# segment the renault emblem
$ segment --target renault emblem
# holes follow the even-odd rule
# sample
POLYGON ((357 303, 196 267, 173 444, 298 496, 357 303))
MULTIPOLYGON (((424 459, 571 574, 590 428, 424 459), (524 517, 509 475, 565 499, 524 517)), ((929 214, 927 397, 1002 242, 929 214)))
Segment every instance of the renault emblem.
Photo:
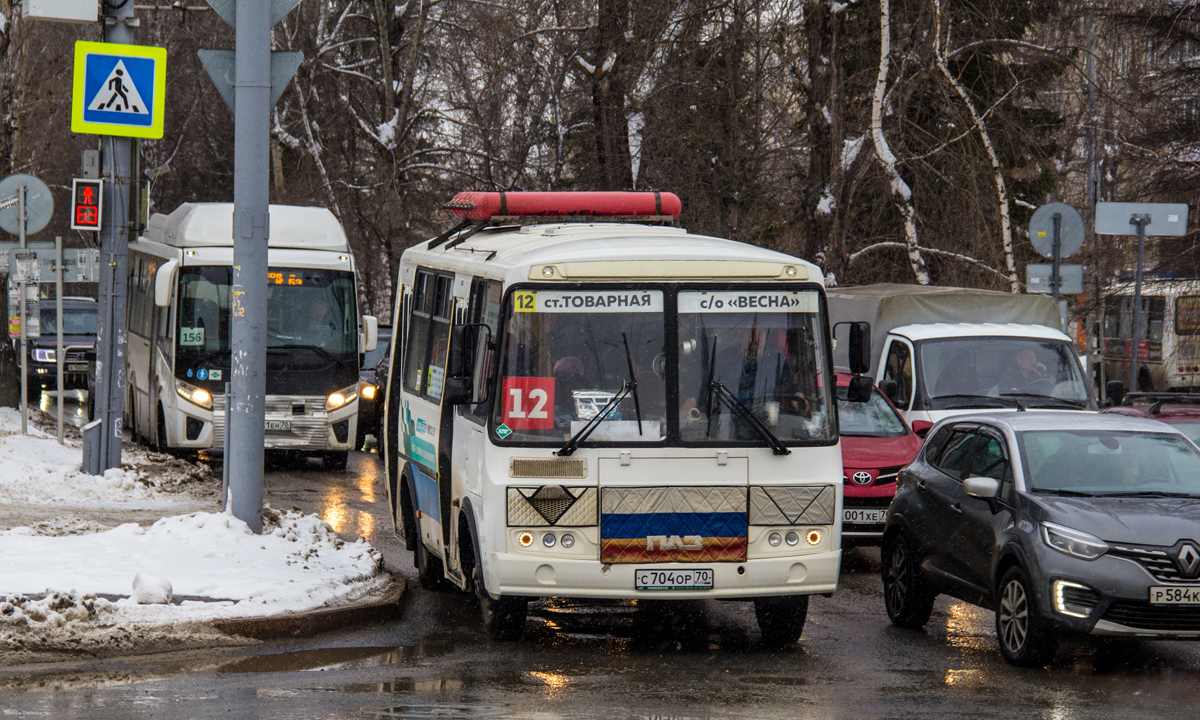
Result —
POLYGON ((858 471, 853 474, 852 479, 854 483, 861 485, 866 485, 871 483, 872 477, 867 471, 858 471))
POLYGON ((1193 544, 1189 543, 1183 545, 1176 557, 1179 568, 1184 577, 1193 578, 1200 574, 1200 552, 1193 544))

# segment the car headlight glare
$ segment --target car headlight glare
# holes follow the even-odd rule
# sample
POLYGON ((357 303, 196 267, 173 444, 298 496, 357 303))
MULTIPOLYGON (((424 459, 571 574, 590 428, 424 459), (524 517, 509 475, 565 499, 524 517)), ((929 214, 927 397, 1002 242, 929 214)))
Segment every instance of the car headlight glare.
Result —
POLYGON ((180 397, 189 402, 207 409, 211 409, 212 405, 212 395, 206 390, 181 381, 177 381, 176 387, 177 393, 180 397))
POLYGON ((331 411, 342 407, 354 401, 357 397, 357 386, 352 386, 330 394, 326 399, 325 406, 326 411, 331 411))
POLYGON ((34 361, 48 363, 52 363, 56 362, 56 349, 45 349, 39 348, 33 350, 34 361))
POLYGON ((1041 532, 1043 539, 1048 546, 1062 553, 1086 560, 1094 560, 1106 553, 1109 548, 1108 544, 1093 535, 1057 524, 1042 522, 1041 527, 1041 532))
POLYGON ((364 399, 373 400, 375 397, 377 389, 374 385, 368 384, 364 384, 361 390, 361 395, 364 399))

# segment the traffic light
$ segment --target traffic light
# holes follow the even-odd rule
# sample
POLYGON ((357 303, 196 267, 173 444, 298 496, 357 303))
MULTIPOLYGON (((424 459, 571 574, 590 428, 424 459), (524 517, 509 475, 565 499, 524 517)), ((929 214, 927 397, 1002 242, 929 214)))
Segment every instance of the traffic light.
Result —
POLYGON ((73 182, 72 190, 71 229, 80 230, 99 231, 101 227, 102 208, 101 199, 103 179, 83 179, 75 178, 73 182))

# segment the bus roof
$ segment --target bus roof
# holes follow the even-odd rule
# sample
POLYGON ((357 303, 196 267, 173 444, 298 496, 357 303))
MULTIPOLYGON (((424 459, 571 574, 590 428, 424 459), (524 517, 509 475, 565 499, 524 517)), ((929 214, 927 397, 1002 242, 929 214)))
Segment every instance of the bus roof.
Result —
POLYGON ((679 228, 632 223, 552 223, 484 228, 457 245, 454 239, 428 250, 429 242, 409 248, 403 256, 403 282, 410 282, 415 265, 473 273, 513 283, 529 280, 601 281, 606 280, 644 280, 668 278, 739 280, 806 280, 823 284, 823 274, 816 265, 786 254, 726 239, 690 234, 679 228))
MULTIPOLYGON (((150 219, 144 235, 145 239, 176 247, 187 248, 233 246, 233 203, 185 203, 169 214, 156 213, 150 219)), ((347 252, 348 245, 344 230, 335 216, 326 208, 277 205, 270 205, 269 247, 347 252)))

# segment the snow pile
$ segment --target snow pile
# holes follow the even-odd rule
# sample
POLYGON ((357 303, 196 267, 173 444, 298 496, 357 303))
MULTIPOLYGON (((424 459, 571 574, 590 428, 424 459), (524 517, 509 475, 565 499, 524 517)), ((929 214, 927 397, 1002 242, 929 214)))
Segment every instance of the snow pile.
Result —
POLYGON ((0 408, 0 497, 0 503, 26 503, 32 505, 54 505, 87 506, 101 504, 110 507, 164 507, 185 502, 195 502, 193 494, 217 496, 220 479, 214 480, 206 467, 135 447, 123 448, 123 467, 109 469, 102 477, 83 474, 81 468, 82 454, 77 440, 72 439, 68 445, 60 445, 52 435, 39 428, 36 421, 30 424, 28 436, 20 434, 20 412, 9 408, 0 408))
MULTIPOLYGON (((390 578, 382 569, 382 555, 362 539, 350 544, 340 540, 329 525, 315 516, 290 512, 280 515, 270 512, 267 519, 278 518, 277 525, 256 536, 243 522, 228 514, 199 513, 163 518, 148 528, 129 523, 95 535, 39 536, 29 527, 0 532, 0 557, 6 558, 0 572, 0 591, 21 596, 74 597, 87 608, 88 617, 72 616, 71 621, 85 619, 103 624, 199 621, 231 617, 252 617, 307 610, 350 602, 387 588, 390 578)), ((43 613, 44 620, 22 609, 23 624, 58 623, 57 616, 43 613)), ((15 596, 6 601, 11 608, 38 607, 39 602, 15 596)))

